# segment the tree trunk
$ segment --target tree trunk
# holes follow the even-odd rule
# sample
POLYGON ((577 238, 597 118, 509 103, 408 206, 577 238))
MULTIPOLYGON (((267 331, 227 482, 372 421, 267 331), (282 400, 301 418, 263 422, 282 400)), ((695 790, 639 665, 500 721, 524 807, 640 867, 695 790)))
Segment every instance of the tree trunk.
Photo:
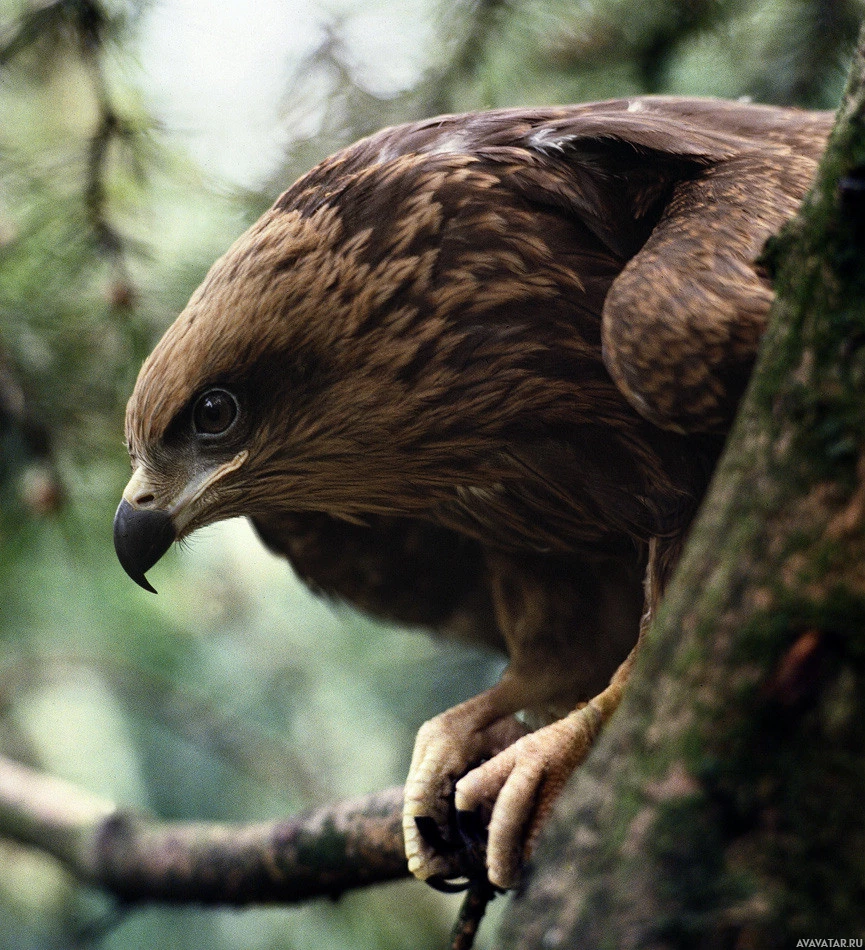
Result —
POLYGON ((645 646, 624 703, 568 790, 542 840, 523 890, 506 912, 501 939, 509 950, 568 948, 793 948, 801 940, 826 938, 825 946, 857 946, 865 934, 865 36, 863 31, 837 126, 813 191, 796 220, 767 249, 767 261, 776 276, 777 301, 754 379, 682 563, 645 646))

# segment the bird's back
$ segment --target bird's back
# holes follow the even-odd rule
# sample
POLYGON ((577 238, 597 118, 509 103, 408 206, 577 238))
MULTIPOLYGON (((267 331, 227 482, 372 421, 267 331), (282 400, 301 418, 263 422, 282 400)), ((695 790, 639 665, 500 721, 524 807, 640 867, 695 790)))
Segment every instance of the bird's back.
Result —
MULTIPOLYGON (((404 385, 415 393, 442 380, 464 399, 462 406, 446 400, 448 425, 438 422, 438 441, 456 454, 487 454, 483 477, 432 503, 423 518, 439 526, 419 529, 416 522, 374 518, 368 531, 319 516, 296 515, 294 530, 283 529, 283 548, 312 582, 383 613, 417 582, 401 585, 423 532, 462 538, 445 557, 448 564, 460 563, 463 579, 480 569, 474 546, 562 556, 615 550, 624 538, 677 537, 684 531, 702 494, 765 321, 771 291, 753 263, 762 240, 789 216, 810 181, 831 123, 831 115, 698 99, 640 98, 581 106, 446 116, 384 130, 339 153, 304 177, 278 200, 277 209, 310 215, 332 206, 343 216, 344 240, 371 228, 375 253, 398 233, 405 253, 436 243, 435 277, 418 295, 422 321, 436 319, 440 330, 406 360, 387 352, 395 337, 382 338, 382 367, 397 361, 404 385), (670 432, 624 393, 623 380, 610 378, 602 336, 604 304, 625 270, 627 291, 652 304, 657 319, 675 320, 675 306, 663 307, 663 295, 684 283, 695 300, 716 260, 682 259, 649 273, 634 272, 642 251, 678 213, 697 239, 710 243, 715 226, 739 228, 753 210, 742 273, 724 273, 744 327, 736 364, 719 366, 725 418, 710 418, 710 434, 670 432), (743 191, 761 188, 767 166, 776 172, 767 212, 732 203, 725 223, 723 207, 707 207, 704 222, 687 189, 733 169, 743 191), (358 572, 360 563, 371 567, 365 583, 358 572), (314 530, 298 530, 305 518, 315 522, 314 530), (366 557, 357 552, 367 538, 366 557)), ((657 346, 648 328, 627 326, 621 340, 652 355, 639 361, 644 378, 651 379, 657 346)), ((432 389, 417 425, 431 424, 438 408, 432 389)), ((447 583, 436 589, 436 604, 448 603, 447 583)), ((691 420, 696 400, 675 410, 691 420)), ((429 619, 440 620, 430 601, 429 619)), ((268 535, 279 546, 279 530, 268 535)))

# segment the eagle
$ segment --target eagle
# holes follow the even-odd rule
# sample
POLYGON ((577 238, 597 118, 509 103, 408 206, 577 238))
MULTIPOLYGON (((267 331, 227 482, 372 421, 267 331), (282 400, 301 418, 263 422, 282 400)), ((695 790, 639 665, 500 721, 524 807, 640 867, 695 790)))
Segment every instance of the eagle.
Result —
POLYGON ((491 884, 513 888, 552 804, 620 700, 641 638, 673 571, 751 370, 774 294, 759 256, 766 240, 793 216, 811 184, 830 130, 832 115, 736 102, 674 97, 635 97, 591 104, 446 115, 385 129, 341 150, 304 175, 218 260, 141 368, 126 414, 126 438, 133 471, 114 518, 114 542, 121 565, 136 582, 152 591, 145 574, 174 542, 220 519, 246 515, 267 547, 284 556, 310 589, 384 620, 483 643, 504 651, 508 663, 495 686, 432 718, 420 728, 405 788, 404 831, 408 867, 420 880, 455 887, 454 854, 480 847, 491 884))

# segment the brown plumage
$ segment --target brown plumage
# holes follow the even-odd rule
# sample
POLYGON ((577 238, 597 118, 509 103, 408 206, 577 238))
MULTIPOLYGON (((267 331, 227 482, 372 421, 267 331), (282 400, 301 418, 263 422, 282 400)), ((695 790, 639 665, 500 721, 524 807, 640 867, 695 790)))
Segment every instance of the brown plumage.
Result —
POLYGON ((773 293, 756 260, 765 240, 794 213, 813 176, 830 127, 830 115, 715 101, 639 98, 584 106, 447 116, 383 131, 332 156, 301 179, 219 260, 143 367, 128 408, 127 436, 134 472, 115 520, 115 538, 121 562, 138 582, 174 539, 219 519, 247 514, 269 546, 285 555, 311 587, 377 616, 496 644, 508 652, 510 663, 498 686, 433 719, 420 732, 406 790, 406 840, 411 870, 427 879, 449 872, 450 808, 476 812, 489 827, 488 872, 493 883, 509 887, 550 803, 619 699, 646 604, 652 609, 670 575, 751 366, 773 293), (522 710, 547 725, 530 734, 512 716, 522 710))

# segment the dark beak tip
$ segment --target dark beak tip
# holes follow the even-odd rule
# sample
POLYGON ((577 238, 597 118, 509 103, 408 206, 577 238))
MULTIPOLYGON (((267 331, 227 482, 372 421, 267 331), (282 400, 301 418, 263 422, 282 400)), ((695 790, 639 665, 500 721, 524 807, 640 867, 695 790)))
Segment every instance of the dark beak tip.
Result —
POLYGON ((154 594, 158 593, 156 589, 148 580, 144 574, 136 577, 130 574, 129 576, 134 580, 136 584, 146 591, 154 594))
POLYGON ((122 499, 114 517, 114 542, 116 554, 121 565, 132 580, 149 592, 156 593, 155 589, 146 579, 146 573, 162 556, 176 539, 176 533, 170 516, 165 510, 139 509, 122 499))

